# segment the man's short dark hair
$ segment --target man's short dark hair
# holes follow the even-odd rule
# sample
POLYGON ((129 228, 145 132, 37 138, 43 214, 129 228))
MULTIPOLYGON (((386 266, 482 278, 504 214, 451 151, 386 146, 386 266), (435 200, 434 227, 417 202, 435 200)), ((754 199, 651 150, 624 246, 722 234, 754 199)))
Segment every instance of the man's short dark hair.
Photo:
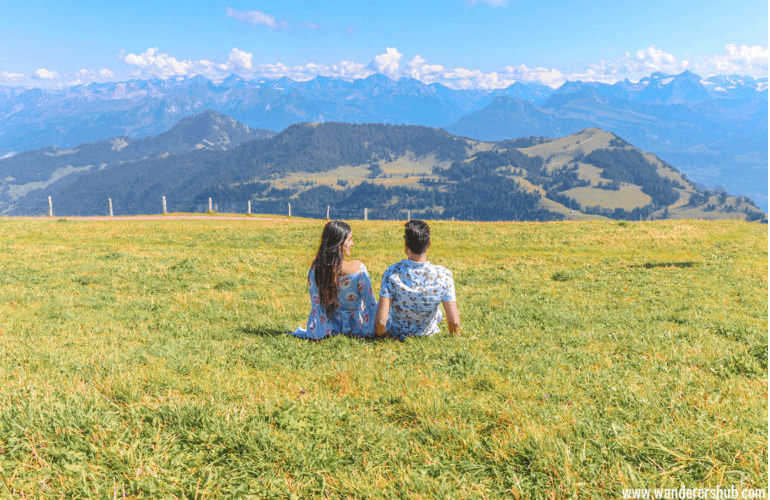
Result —
POLYGON ((404 236, 407 246, 412 253, 419 255, 426 252, 430 243, 430 229, 427 223, 421 220, 410 220, 405 225, 405 236, 404 236))

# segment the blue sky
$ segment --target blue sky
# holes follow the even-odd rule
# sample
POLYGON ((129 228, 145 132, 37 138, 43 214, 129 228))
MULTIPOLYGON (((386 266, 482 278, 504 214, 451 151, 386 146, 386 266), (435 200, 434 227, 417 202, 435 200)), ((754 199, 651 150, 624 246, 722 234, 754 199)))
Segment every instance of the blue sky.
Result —
POLYGON ((255 79, 284 77, 302 81, 320 75, 351 80, 379 72, 392 78, 411 77, 456 88, 503 88, 516 81, 543 83, 555 87, 570 79, 613 82, 627 78, 635 81, 656 71, 675 74, 687 69, 707 78, 718 73, 768 77, 768 0, 730 2, 679 0, 395 0, 346 1, 340 0, 215 1, 43 1, 8 2, 0 10, 4 25, 0 33, 0 85, 55 86, 156 77, 164 78, 202 75, 215 80, 234 74, 255 79))

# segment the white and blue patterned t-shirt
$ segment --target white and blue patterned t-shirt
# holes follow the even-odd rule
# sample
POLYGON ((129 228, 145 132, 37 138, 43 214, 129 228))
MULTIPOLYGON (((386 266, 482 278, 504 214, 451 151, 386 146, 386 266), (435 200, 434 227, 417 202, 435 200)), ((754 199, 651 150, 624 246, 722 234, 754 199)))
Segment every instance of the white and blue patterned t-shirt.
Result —
POLYGON ((405 259, 388 267, 383 275, 380 296, 391 299, 391 306, 386 327, 393 337, 420 336, 433 335, 439 331, 438 325, 444 317, 440 309, 441 302, 456 301, 452 272, 440 265, 433 265, 428 262, 420 263, 405 259))

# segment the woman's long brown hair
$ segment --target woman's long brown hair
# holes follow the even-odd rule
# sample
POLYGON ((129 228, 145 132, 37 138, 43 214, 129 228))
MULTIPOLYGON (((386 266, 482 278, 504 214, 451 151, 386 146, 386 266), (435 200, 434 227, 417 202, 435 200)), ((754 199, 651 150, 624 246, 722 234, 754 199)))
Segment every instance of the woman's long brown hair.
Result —
POLYGON ((351 233, 351 228, 347 223, 335 220, 327 223, 323 231, 319 248, 312 267, 315 273, 315 281, 319 289, 321 305, 329 317, 339 307, 338 290, 338 279, 341 272, 343 258, 341 247, 351 233))

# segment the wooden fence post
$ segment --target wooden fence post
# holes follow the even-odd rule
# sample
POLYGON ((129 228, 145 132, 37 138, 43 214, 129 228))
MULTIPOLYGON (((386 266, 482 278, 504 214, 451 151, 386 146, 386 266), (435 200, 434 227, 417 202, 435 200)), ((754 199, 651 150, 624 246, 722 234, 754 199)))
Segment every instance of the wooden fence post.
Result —
POLYGON ((49 217, 53 217, 52 199, 51 196, 48 196, 49 213, 49 217))
POLYGON ((247 204, 247 214, 250 215, 251 215, 251 200, 249 200, 247 204))
POLYGON ((368 208, 365 208, 364 211, 364 219, 365 221, 368 220, 368 208))
POLYGON ((208 212, 213 212, 212 203, 212 199, 210 196, 208 199, 208 212))
POLYGON ((327 205, 326 218, 326 220, 329 220, 330 218, 330 207, 331 206, 327 205))
POLYGON ((113 208, 112 199, 110 198, 108 198, 109 214, 110 217, 113 217, 113 208))
POLYGON ((164 196, 162 196, 162 212, 163 214, 167 214, 167 206, 166 197, 164 196))
POLYGON ((288 217, 292 218, 291 207, 291 203, 288 203, 288 217))
POLYGON ((407 221, 411 221, 411 214, 409 210, 407 210, 407 221))

